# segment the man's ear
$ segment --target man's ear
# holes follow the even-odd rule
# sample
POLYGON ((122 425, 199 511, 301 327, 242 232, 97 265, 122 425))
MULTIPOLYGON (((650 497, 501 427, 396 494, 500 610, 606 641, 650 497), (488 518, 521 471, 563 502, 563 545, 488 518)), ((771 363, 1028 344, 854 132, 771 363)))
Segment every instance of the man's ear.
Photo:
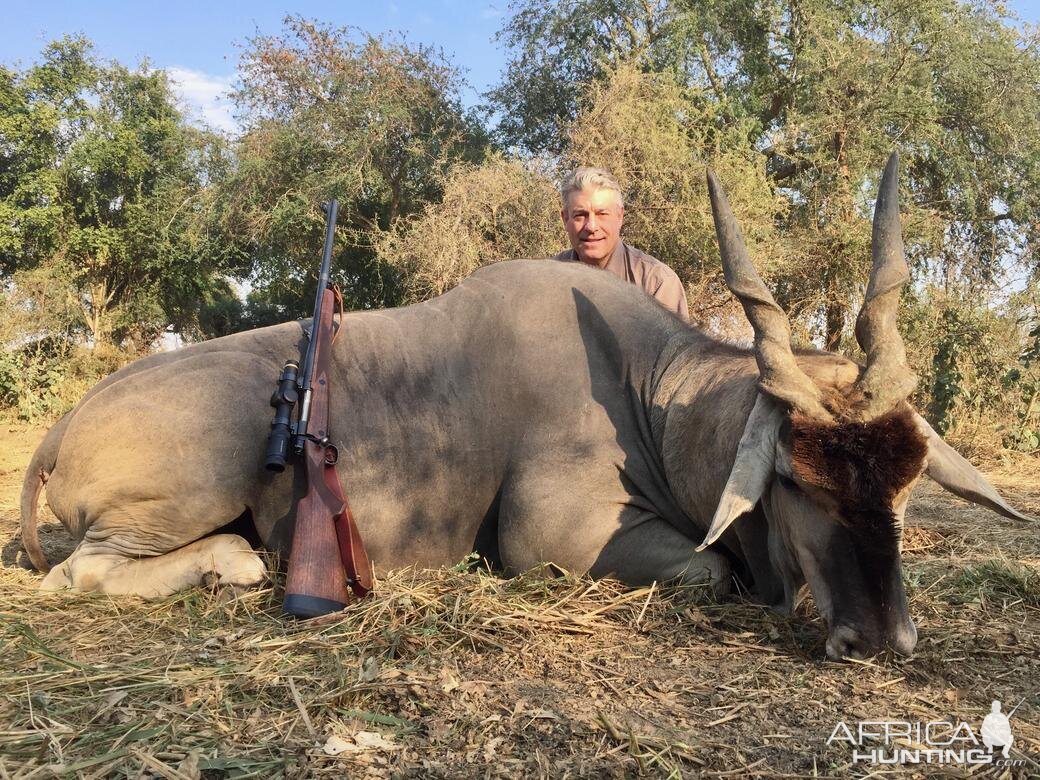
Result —
POLYGON ((567 220, 567 209, 565 205, 561 210, 560 213, 561 219, 564 224, 566 224, 567 220))

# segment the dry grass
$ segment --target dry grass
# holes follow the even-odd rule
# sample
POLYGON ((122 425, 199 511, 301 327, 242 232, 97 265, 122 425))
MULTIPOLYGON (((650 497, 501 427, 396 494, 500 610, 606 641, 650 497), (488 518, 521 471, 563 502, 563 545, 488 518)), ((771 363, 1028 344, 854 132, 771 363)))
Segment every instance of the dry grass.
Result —
MULTIPOLYGON (((39 576, 16 565, 15 491, 20 478, 11 461, 25 463, 37 432, 0 434, 0 533, 6 546, 0 576, 0 777, 554 777, 866 777, 874 767, 852 763, 849 748, 825 743, 836 722, 866 719, 962 719, 977 727, 994 697, 1010 704, 1031 694, 1013 718, 1018 776, 1038 775, 1040 747, 1040 545, 1035 526, 1024 527, 948 498, 931 486, 919 491, 906 540, 907 577, 921 640, 913 658, 838 664, 823 660, 823 628, 808 604, 790 619, 742 602, 715 603, 694 588, 625 590, 615 583, 532 574, 508 581, 462 565, 453 570, 391 572, 382 580, 374 597, 325 622, 293 623, 280 616, 277 586, 243 595, 199 590, 156 602, 35 591, 39 576)), ((1033 477, 998 483, 1017 504, 1040 515, 1040 488, 1033 477)), ((67 544, 58 528, 44 535, 51 545, 67 544)), ((936 776, 935 766, 903 775, 936 776)))

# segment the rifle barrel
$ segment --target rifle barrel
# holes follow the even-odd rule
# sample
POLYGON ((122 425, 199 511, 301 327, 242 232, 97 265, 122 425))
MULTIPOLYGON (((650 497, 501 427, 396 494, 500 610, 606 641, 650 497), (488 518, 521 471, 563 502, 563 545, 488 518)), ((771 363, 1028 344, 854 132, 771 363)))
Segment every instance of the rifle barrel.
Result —
POLYGON ((326 228, 322 259, 320 268, 312 319, 311 334, 308 339, 308 345, 303 366, 301 372, 301 389, 306 390, 310 388, 311 377, 315 348, 315 341, 313 332, 319 316, 324 292, 329 283, 331 272, 331 259, 336 219, 338 214, 338 201, 335 198, 322 206, 326 213, 326 228))
POLYGON ((315 334, 319 320, 324 292, 329 285, 331 270, 331 259, 336 219, 338 214, 338 201, 333 199, 322 206, 326 214, 326 232, 313 312, 311 329, 303 364, 300 373, 300 402, 299 415, 295 433, 294 449, 297 454, 303 453, 310 415, 312 371, 317 341, 315 334))

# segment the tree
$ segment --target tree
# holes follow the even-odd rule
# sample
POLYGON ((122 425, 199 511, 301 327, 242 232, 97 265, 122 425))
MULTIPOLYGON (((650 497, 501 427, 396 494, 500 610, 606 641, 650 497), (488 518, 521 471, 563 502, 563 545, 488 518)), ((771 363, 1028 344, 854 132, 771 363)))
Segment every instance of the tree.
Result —
POLYGON ((377 243, 377 253, 383 261, 399 270, 403 281, 405 300, 411 302, 439 295, 456 285, 478 267, 500 260, 522 257, 537 258, 554 254, 563 248, 564 235, 559 216, 559 196, 548 172, 499 155, 492 155, 481 164, 461 163, 446 173, 442 200, 427 204, 421 212, 397 222, 377 243))
POLYGON ((503 82, 488 93, 489 104, 501 114, 497 130, 503 144, 535 154, 559 155, 566 150, 566 130, 590 104, 586 91, 593 83, 606 81, 608 72, 625 62, 641 68, 663 72, 675 69, 675 43, 679 40, 673 29, 675 11, 664 0, 570 0, 560 4, 545 0, 513 0, 509 7, 513 14, 496 36, 513 54, 505 69, 503 82))
MULTIPOLYGON (((821 338, 830 349, 849 341, 853 305, 864 279, 872 191, 885 156, 894 146, 904 154, 908 247, 919 273, 938 274, 986 293, 1013 265, 1035 271, 1040 205, 1040 55, 1037 37, 1007 25, 1002 5, 986 0, 968 3, 942 0, 908 4, 892 0, 802 1, 582 0, 559 4, 536 0, 519 0, 501 34, 513 50, 508 82, 490 93, 491 104, 504 115, 499 130, 505 140, 529 150, 574 156, 564 128, 592 111, 594 97, 625 62, 637 71, 671 76, 687 94, 674 106, 675 118, 703 143, 694 159, 709 160, 721 153, 757 157, 772 190, 784 200, 775 217, 789 241, 789 283, 782 292, 788 307, 818 322, 821 338), (719 131, 706 133, 695 121, 719 131)), ((604 155, 613 143, 630 143, 631 136, 602 139, 604 155)))
POLYGON ((241 60, 241 82, 234 97, 246 129, 239 145, 236 172, 218 188, 216 232, 241 249, 240 273, 251 274, 254 304, 273 306, 281 318, 306 314, 308 280, 314 275, 324 222, 316 204, 334 196, 341 201, 335 268, 349 308, 368 308, 395 304, 402 295, 394 268, 378 260, 372 245, 379 235, 441 195, 440 182, 451 164, 479 160, 487 144, 477 119, 463 111, 459 97, 461 80, 457 72, 432 50, 290 18, 282 35, 252 39, 241 60))
POLYGON ((227 164, 219 138, 187 126, 181 117, 165 74, 143 65, 134 71, 116 63, 101 63, 93 56, 91 44, 83 38, 65 38, 45 48, 42 62, 19 74, 6 69, 0 75, 0 264, 5 274, 45 269, 47 275, 64 279, 67 292, 75 301, 80 326, 93 345, 128 343, 146 349, 166 327, 189 328, 197 319, 197 302, 211 288, 221 268, 224 253, 196 228, 202 190, 227 164))
POLYGON ((49 45, 45 50, 43 63, 22 73, 0 66, 0 233, 0 270, 6 277, 18 270, 34 267, 58 253, 65 214, 62 204, 62 174, 59 162, 66 158, 90 109, 87 93, 96 80, 96 66, 90 58, 90 44, 83 39, 66 38, 49 45))

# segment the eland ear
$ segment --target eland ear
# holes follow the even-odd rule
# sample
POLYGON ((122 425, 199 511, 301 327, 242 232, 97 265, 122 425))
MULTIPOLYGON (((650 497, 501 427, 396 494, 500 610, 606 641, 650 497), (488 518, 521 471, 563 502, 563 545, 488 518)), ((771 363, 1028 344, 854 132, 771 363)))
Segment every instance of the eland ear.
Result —
POLYGON ((1017 511, 1008 505, 995 489, 976 468, 944 441, 940 436, 921 415, 914 413, 915 421, 921 433, 926 436, 928 447, 927 462, 925 473, 946 490, 968 501, 988 508, 1009 518, 1031 522, 1035 522, 1032 518, 1017 511))
POLYGON ((778 436, 783 414, 776 402, 763 393, 759 393, 748 419, 738 447, 735 460, 710 526, 704 540, 696 549, 701 552, 717 540, 734 521, 743 514, 752 510, 764 492, 773 474, 778 436))

